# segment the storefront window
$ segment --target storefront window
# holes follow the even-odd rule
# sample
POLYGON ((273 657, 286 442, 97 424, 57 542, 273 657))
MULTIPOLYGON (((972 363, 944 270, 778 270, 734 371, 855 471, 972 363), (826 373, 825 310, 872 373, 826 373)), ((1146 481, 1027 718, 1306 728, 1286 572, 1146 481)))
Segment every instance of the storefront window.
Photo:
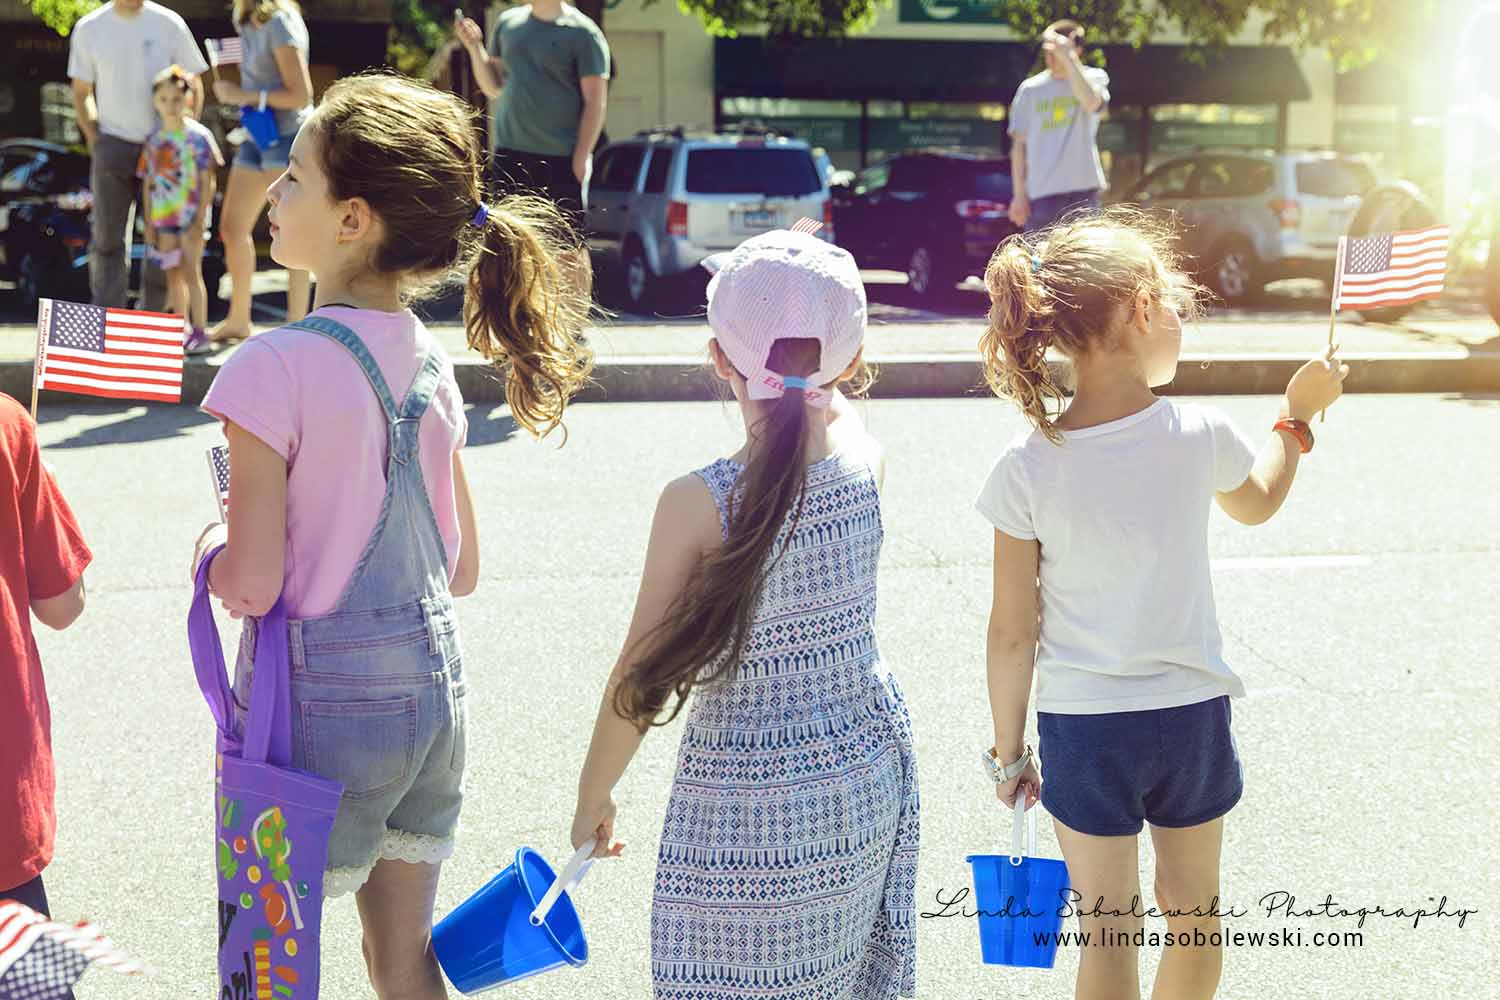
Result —
POLYGON ((42 84, 40 91, 43 139, 63 145, 81 144, 83 139, 76 123, 76 115, 72 102, 72 92, 70 83, 51 82, 42 84))

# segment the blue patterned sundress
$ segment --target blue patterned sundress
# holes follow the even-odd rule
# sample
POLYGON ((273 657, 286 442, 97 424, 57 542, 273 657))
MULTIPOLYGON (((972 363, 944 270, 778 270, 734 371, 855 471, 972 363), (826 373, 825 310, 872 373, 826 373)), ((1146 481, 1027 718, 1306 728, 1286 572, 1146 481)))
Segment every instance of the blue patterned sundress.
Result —
MULTIPOLYGON (((882 661, 874 632, 877 566, 883 534, 876 480, 867 463, 837 452, 808 468, 802 511, 794 531, 782 527, 772 554, 780 556, 766 582, 741 661, 729 684, 697 689, 689 707, 661 840, 652 907, 652 975, 657 1000, 842 1000, 879 1000, 915 996, 915 885, 919 832, 919 801, 910 721, 899 686, 882 661)), ((725 531, 731 494, 744 466, 726 458, 697 472, 713 494, 725 531)))

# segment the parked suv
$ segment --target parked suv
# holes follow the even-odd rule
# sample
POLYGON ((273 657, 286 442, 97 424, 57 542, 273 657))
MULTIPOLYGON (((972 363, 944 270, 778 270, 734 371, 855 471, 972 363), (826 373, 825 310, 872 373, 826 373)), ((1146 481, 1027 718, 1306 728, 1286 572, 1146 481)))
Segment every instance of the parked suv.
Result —
POLYGON ((1012 188, 1008 159, 944 152, 915 152, 895 156, 863 169, 851 183, 834 188, 834 217, 840 244, 850 250, 862 268, 904 270, 908 277, 908 293, 918 301, 932 302, 951 293, 955 285, 970 275, 981 275, 998 244, 1017 230, 1007 216, 1012 188))
POLYGON ((1376 176, 1362 161, 1329 153, 1240 151, 1217 153, 1205 152, 1166 161, 1129 188, 1121 200, 1176 217, 1182 248, 1203 280, 1228 303, 1240 303, 1257 296, 1266 282, 1287 277, 1312 277, 1331 282, 1339 237, 1346 232, 1366 193, 1376 185, 1376 176))
POLYGON ((828 187, 807 143, 763 131, 692 133, 679 129, 657 129, 608 146, 597 158, 588 192, 587 229, 589 247, 600 263, 621 268, 625 306, 637 311, 650 310, 660 279, 693 270, 710 254, 732 248, 749 236, 790 226, 804 216, 823 221, 822 239, 834 241, 828 187))

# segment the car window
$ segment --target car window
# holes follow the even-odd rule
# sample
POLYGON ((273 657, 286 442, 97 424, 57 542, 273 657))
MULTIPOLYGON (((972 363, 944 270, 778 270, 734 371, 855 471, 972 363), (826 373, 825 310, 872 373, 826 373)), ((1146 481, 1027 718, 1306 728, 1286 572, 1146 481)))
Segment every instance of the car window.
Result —
POLYGON ((26 152, 12 151, 4 154, 0 161, 0 192, 17 192, 25 189, 33 171, 40 161, 45 159, 45 155, 37 152, 26 152))
POLYGON ((1150 174, 1135 188, 1132 198, 1144 200, 1163 198, 1179 198, 1187 196, 1189 183, 1196 164, 1192 159, 1167 164, 1150 174))
POLYGON ((887 186, 891 169, 889 164, 882 163, 870 167, 860 172, 855 179, 854 194, 865 194, 874 193, 882 190, 887 186))
POLYGON ((1274 172, 1269 161, 1239 157, 1224 157, 1200 161, 1194 179, 1194 196, 1208 198, 1227 198, 1252 196, 1268 191, 1272 185, 1274 172))
POLYGON ((626 192, 633 190, 646 151, 644 147, 637 145, 621 146, 609 151, 608 158, 601 167, 596 178, 591 182, 594 188, 601 191, 626 192))
POLYGON ((775 197, 808 196, 822 190, 823 184, 811 154, 807 149, 753 147, 693 149, 687 154, 686 189, 690 193, 713 194, 756 194, 775 197))
POLYGON ((915 192, 929 192, 936 188, 938 163, 929 159, 901 159, 893 162, 890 173, 889 187, 894 191, 915 192))
POLYGON ((986 200, 1008 202, 1012 195, 1012 179, 1007 165, 993 163, 964 163, 955 171, 956 193, 964 197, 975 197, 986 200))
POLYGON ((644 189, 645 193, 663 193, 666 189, 668 174, 674 151, 674 147, 662 146, 657 146, 652 149, 644 189))
POLYGON ((1356 161, 1335 159, 1321 159, 1298 163, 1295 168, 1298 193, 1308 196, 1338 198, 1363 195, 1374 185, 1374 177, 1365 165, 1356 161))

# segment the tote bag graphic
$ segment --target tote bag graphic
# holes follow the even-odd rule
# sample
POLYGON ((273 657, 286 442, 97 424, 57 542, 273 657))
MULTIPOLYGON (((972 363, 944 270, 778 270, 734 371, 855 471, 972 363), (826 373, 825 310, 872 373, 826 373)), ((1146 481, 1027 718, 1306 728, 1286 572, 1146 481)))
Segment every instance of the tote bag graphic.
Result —
POLYGON ((200 564, 187 628, 197 681, 217 724, 215 836, 218 894, 219 987, 214 995, 223 1000, 317 1000, 319 985, 319 936, 327 846, 342 791, 340 783, 291 769, 291 712, 285 612, 280 601, 258 622, 251 696, 242 739, 235 735, 235 712, 207 584, 207 570, 217 550, 200 564))

